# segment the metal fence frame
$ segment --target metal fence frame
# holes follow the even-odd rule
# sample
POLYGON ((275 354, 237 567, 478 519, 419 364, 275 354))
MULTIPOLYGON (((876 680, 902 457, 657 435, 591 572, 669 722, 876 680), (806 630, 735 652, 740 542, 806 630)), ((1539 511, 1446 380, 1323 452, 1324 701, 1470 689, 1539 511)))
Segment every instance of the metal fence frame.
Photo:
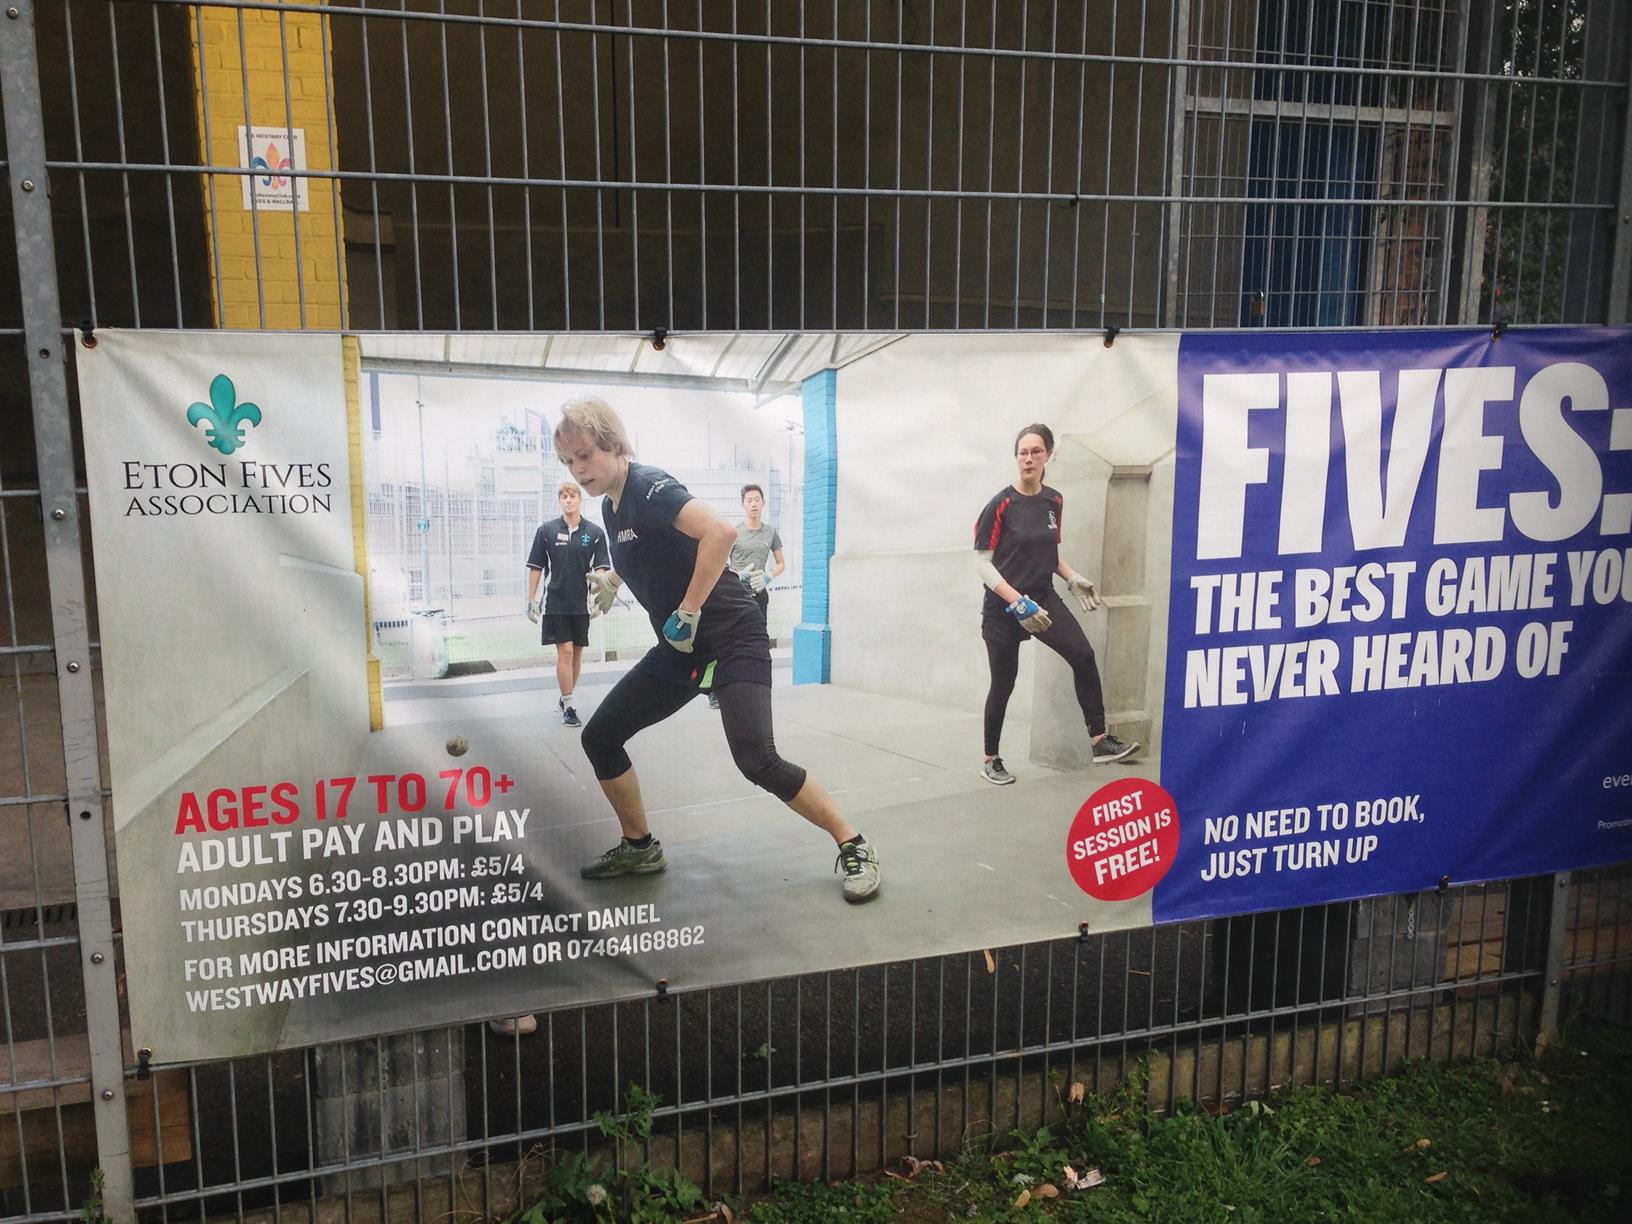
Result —
MULTIPOLYGON (((259 0, 14 0, 0 17, 0 58, 18 326, 0 330, 27 369, 37 483, 0 490, 0 553, 22 785, 0 799, 0 819, 26 821, 32 854, 37 810, 67 817, 77 911, 66 934, 35 876, 35 901, 0 938, 10 1129, 26 1152, 24 1096, 45 1093, 50 1176, 23 1175, 7 1219, 70 1220, 88 1189, 69 1161, 68 1108, 88 1089, 104 1208, 111 1219, 304 1211, 310 1198, 341 1197, 347 1219, 470 1208, 492 1216, 518 1201, 534 1145, 596 1149, 595 1109, 618 1109, 624 1082, 641 1081, 665 1097, 646 1155, 679 1164, 713 1191, 751 1189, 779 1176, 842 1176, 883 1167, 901 1153, 939 1154, 1057 1114, 1060 1077, 1099 1089, 1143 1075, 1158 1107, 1189 1098, 1225 1103, 1293 1083, 1347 1084, 1383 1072, 1402 1054, 1454 1059, 1553 1034, 1566 1016, 1632 1019, 1632 875, 1625 867, 1051 942, 552 1012, 529 1046, 475 1028, 431 1030, 237 1061, 149 1073, 122 1043, 116 926, 102 779, 68 354, 79 302, 92 326, 197 324, 186 192, 200 190, 214 235, 220 195, 251 171, 195 153, 172 125, 161 22, 201 25, 208 10, 236 17, 321 15, 332 169, 293 173, 364 195, 359 258, 333 192, 334 266, 376 279, 377 326, 387 325, 381 191, 409 192, 415 325, 432 330, 856 329, 997 330, 1218 326, 1222 218, 1258 205, 1325 210, 1327 192, 1226 190, 1224 117, 1210 181, 1198 135, 1212 105, 1277 121, 1321 122, 1320 104, 1255 93, 1264 75, 1313 82, 1408 80, 1456 115, 1450 172, 1421 197, 1370 203, 1439 227, 1430 325, 1506 325, 1502 302, 1484 288, 1515 257, 1521 303, 1533 223, 1546 249, 1562 224, 1568 277, 1595 276, 1576 322, 1625 322, 1632 275, 1632 151, 1625 13, 1592 0, 1519 0, 1480 23, 1469 0, 1347 0, 1329 5, 1334 37, 1373 20, 1456 22, 1452 64, 1419 65, 1415 23, 1408 63, 1314 62, 1294 70, 1285 5, 1236 0, 1124 0, 1111 8, 1109 50, 1090 43, 1088 5, 1027 5, 1013 29, 971 0, 891 5, 739 4, 723 29, 650 0, 593 0, 506 9, 498 0, 334 7, 259 0), (552 43, 558 100, 563 98, 562 39, 610 49, 591 107, 594 174, 569 173, 566 119, 551 173, 528 161, 524 83, 521 172, 494 169, 487 54, 500 38, 552 43), (407 98, 410 29, 440 38, 445 165, 415 162, 412 101, 406 121, 408 169, 380 169, 368 35, 363 33, 366 169, 334 138, 330 29, 393 30, 407 98), (107 14, 117 155, 90 152, 73 36, 107 14), (1133 98, 1132 183, 1115 181, 1108 135, 1099 185, 1083 169, 1090 77, 1109 73, 1109 113, 1133 98), (127 150, 123 76, 142 44, 120 39, 120 24, 152 34, 161 152, 144 161, 127 150), (134 193, 164 190, 170 277, 144 318, 134 193), (420 193, 445 193, 452 224, 452 298, 426 297, 420 193), (525 210, 526 311, 501 302, 497 197, 519 194, 525 210), (733 103, 730 173, 706 158, 705 57, 729 52, 733 103), (313 1121, 337 1091, 340 1101, 375 1095, 376 1142, 320 1151, 313 1121), (61 760, 29 760, 24 676, 50 660, 61 760), (676 169, 671 119, 681 58, 695 66, 700 125, 696 174, 676 169), (14 993, 40 980, 48 1067, 24 1078, 13 1035, 14 993), (14 589, 7 510, 37 505, 46 585, 14 589), (563 301, 557 317, 534 300, 538 273, 555 255, 535 248, 534 204, 558 206, 563 301), (128 267, 97 262, 90 211, 101 183, 119 184, 128 267), (637 121, 637 47, 662 56, 662 170, 653 172, 653 131, 637 121), (481 103, 487 160, 480 174, 457 169, 452 124, 454 95, 481 103), (69 1070, 51 1005, 65 991, 83 999, 89 1064, 69 1070), (1230 23, 1269 12, 1283 22, 1279 58, 1237 54, 1230 23), (1560 151, 1580 162, 1589 127, 1598 145, 1591 198, 1553 198, 1560 151), (487 239, 489 309, 463 306, 461 238, 487 239), (1608 22, 1582 63, 1542 62, 1548 21, 1567 46, 1577 20, 1608 22), (181 1085, 189 1158, 166 1163, 159 1087, 181 1085), (151 1096, 156 1165, 136 1166, 127 1109, 137 1083, 151 1096), (1528 161, 1547 143, 1547 172, 1509 171, 1515 114, 1536 115, 1551 97, 1552 132, 1521 126, 1528 161), (675 207, 697 209, 699 296, 676 298, 687 277, 675 207), (424 1099, 466 1093, 471 1075, 483 1081, 463 1138, 424 1099), (865 122, 858 142, 841 130, 841 89, 860 57, 865 122), (798 172, 778 157, 772 119, 789 95, 797 100, 798 172), (479 81, 449 74, 449 32, 481 41, 479 81), (923 90, 922 164, 907 165, 904 100, 923 90), (1041 216, 1041 307, 1023 306, 1022 276, 1041 216), (736 95, 748 56, 763 57, 764 116, 736 95), (35 32, 47 18, 67 31, 67 62, 41 62, 35 32), (860 208, 859 286, 840 266, 840 233, 860 208), (763 174, 744 179, 741 124, 763 124, 763 174), (1099 210, 1098 288, 1083 270, 1084 219, 1099 210), (49 608, 49 640, 21 640, 18 608, 49 608), (601 150, 627 130, 629 173, 607 173, 601 150), (1019 141, 1013 184, 995 179, 999 137, 1019 141), (44 101, 66 70, 72 115, 51 115, 44 101), (593 202, 594 242, 574 236, 569 211, 593 202), (1127 244, 1126 288, 1111 281, 1112 239, 1127 244), (460 190, 487 205, 465 229, 457 221, 460 190), (994 254, 1013 263, 1007 299, 993 279, 994 254), (1039 10, 1050 17, 1047 47, 1027 41, 1039 10), (969 117, 968 96, 987 103, 984 138, 969 117), (69 286, 58 265, 67 250, 86 282, 69 286), (1140 274, 1156 289, 1153 310, 1134 302, 1140 274), (742 253, 745 232, 764 244, 763 268, 742 253), (1503 256, 1503 225, 1521 229, 1517 256, 1503 256), (789 274, 800 286, 794 310, 775 288, 789 274), (1191 259, 1211 217, 1212 258, 1191 259), (609 241, 629 243, 628 283, 609 241), (732 290, 711 309, 709 275, 732 290), (1212 303, 1203 319, 1188 304, 1204 288, 1212 303), (1576 131, 1558 131, 1572 94, 1576 131), (1069 299, 1050 292, 1069 265, 1069 299), (629 225, 606 219, 628 197, 629 225), (583 305, 585 252, 596 272, 583 305), (998 101, 1019 105, 1000 131, 998 101), (763 209, 763 234, 742 222, 763 209)), ((268 262, 257 221, 251 273, 264 326, 268 262)), ((299 216, 293 250, 299 327, 309 327, 299 216)), ((224 288, 218 249, 203 302, 218 310, 224 288)), ((1406 153, 1417 103, 1402 108, 1406 153)))

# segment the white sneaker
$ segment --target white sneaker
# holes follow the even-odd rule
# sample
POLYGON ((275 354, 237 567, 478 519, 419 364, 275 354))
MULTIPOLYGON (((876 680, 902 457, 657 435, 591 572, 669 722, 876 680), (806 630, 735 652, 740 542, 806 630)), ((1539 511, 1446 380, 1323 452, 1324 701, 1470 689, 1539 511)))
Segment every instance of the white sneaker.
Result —
POLYGON ((842 886, 844 898, 847 902, 860 903, 871 899, 880 889, 879 862, 877 852, 871 843, 863 842, 859 845, 850 843, 841 845, 835 865, 835 872, 842 870, 843 874, 842 886))
POLYGON ((514 1017, 488 1020, 488 1026, 493 1033, 502 1037, 528 1036, 537 1030, 537 1021, 535 1016, 530 1013, 514 1017))
POLYGON ((982 778, 995 785, 1007 785, 1014 784, 1017 779, 1007 771, 1001 757, 994 756, 984 762, 981 772, 982 778))

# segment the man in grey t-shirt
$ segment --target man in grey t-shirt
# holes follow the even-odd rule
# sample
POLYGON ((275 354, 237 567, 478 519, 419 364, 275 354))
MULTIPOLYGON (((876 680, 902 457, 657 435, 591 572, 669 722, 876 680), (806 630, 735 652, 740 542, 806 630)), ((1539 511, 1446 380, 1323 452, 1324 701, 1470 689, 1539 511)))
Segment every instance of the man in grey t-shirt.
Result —
POLYGON ((762 612, 768 615, 768 589, 770 582, 784 571, 783 543, 775 526, 762 521, 765 500, 762 488, 756 484, 747 484, 741 489, 741 499, 746 521, 737 526, 737 538, 731 549, 729 566, 751 590, 762 612), (774 570, 770 564, 774 557, 774 570))
MULTIPOLYGON (((784 571, 783 545, 776 526, 762 522, 765 499, 762 488, 756 484, 743 485, 740 496, 746 520, 736 526, 737 536, 730 554, 728 565, 750 591, 764 616, 768 619, 768 589, 770 582, 784 571), (769 567, 774 558, 774 568, 769 567)), ((717 696, 711 691, 709 697, 709 708, 719 709, 717 696)))

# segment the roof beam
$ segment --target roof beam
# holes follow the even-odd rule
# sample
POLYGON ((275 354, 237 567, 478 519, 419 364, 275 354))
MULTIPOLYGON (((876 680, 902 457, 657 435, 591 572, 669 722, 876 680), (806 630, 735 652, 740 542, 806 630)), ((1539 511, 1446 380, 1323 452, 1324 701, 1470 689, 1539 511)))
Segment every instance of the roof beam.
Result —
POLYGON ((439 377, 516 380, 520 381, 680 388, 721 392, 757 394, 765 387, 784 387, 789 384, 763 383, 737 378, 719 378, 701 375, 590 369, 562 367, 548 368, 490 363, 454 363, 364 356, 360 368, 369 372, 439 377))

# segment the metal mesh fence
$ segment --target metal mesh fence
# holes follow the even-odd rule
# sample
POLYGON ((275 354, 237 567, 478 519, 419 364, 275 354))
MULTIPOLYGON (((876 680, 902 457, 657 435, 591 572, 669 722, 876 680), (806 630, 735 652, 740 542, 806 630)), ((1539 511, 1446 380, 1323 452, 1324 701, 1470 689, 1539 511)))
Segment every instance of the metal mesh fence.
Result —
POLYGON ((252 281, 251 314, 310 327, 342 267, 349 325, 361 329, 690 330, 1195 326, 1373 326, 1602 320, 1609 304, 1622 160, 1627 15, 1617 5, 1576 0, 1512 0, 1492 7, 1445 0, 1342 0, 1083 3, 682 3, 677 0, 311 4, 66 0, 39 10, 43 112, 55 183, 64 317, 107 325, 211 325, 234 279, 252 281), (287 237, 253 219, 243 244, 212 221, 249 176, 236 160, 206 156, 199 126, 245 126, 253 98, 256 127, 301 127, 314 202, 287 237), (224 88, 271 73, 270 93, 224 88), (315 87, 325 121, 309 124, 303 105, 315 87), (212 43, 211 20, 226 23, 227 44, 212 43))
POLYGON ((0 1082, 0 1192, 8 1219, 68 1220, 85 1204, 99 1163, 110 1213, 169 1219, 298 1211, 322 1197, 356 1218, 507 1210, 525 1190, 541 1151, 597 1146, 594 1111, 618 1109, 630 1081, 663 1097, 650 1150, 718 1191, 881 1168, 899 1155, 950 1152, 1054 1115, 1061 1079, 1102 1089, 1140 1074, 1154 1103, 1230 1101, 1292 1083, 1352 1084, 1409 1055, 1454 1059, 1529 1040, 1556 1013, 1628 1019, 1627 873, 1622 868, 1007 948, 550 1013, 533 1039, 498 1039, 481 1025, 145 1074, 120 1025, 117 900, 108 897, 95 639, 63 328, 239 326, 383 332, 1364 327, 1624 321, 1632 270, 1627 7, 1609 0, 1002 0, 366 0, 328 5, 267 0, 19 0, 0 17, 9 244, 0 244, 0 995, 6 1063, 0 1082), (307 195, 282 228, 262 208, 274 190, 307 195))

